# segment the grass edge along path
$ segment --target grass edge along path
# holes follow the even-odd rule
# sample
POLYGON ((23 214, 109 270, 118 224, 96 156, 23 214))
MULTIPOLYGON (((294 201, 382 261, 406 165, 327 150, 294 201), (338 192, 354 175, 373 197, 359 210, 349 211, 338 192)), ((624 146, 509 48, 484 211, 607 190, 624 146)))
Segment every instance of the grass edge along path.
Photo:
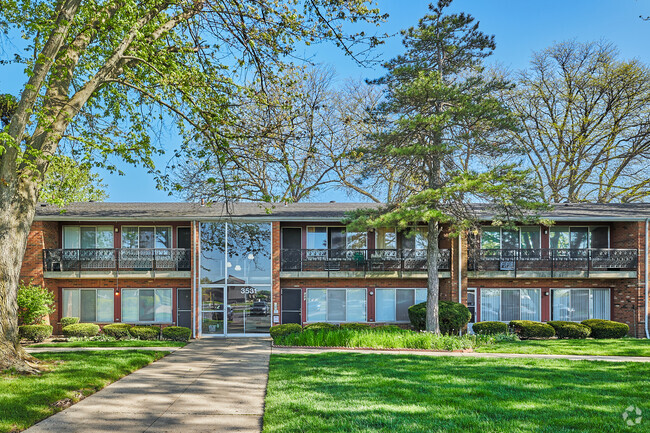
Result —
POLYGON ((40 375, 30 376, 14 375, 8 372, 0 372, 0 433, 20 431, 50 416, 68 406, 98 391, 121 378, 166 356, 169 352, 131 350, 133 351, 119 351, 48 353, 33 354, 35 357, 43 361, 43 367, 46 371, 40 375))
POLYGON ((116 340, 114 341, 77 341, 53 343, 40 343, 27 346, 27 348, 81 348, 104 347, 131 347, 135 348, 140 347, 183 347, 188 343, 184 342, 159 340, 116 340))
MULTIPOLYGON (((264 417, 264 433, 319 432, 355 432, 378 431, 395 433, 418 432, 534 432, 557 433, 580 432, 631 432, 621 414, 631 405, 636 405, 644 412, 650 413, 650 365, 638 363, 620 363, 584 361, 526 359, 489 359, 438 357, 434 358, 415 355, 338 353, 309 354, 273 354, 271 358, 264 417)), ((644 419, 635 431, 647 431, 650 419, 644 419)))
POLYGON ((650 357, 650 340, 644 339, 625 338, 623 339, 593 339, 579 340, 575 339, 569 340, 561 340, 557 339, 549 340, 527 340, 508 342, 502 342, 478 347, 473 351, 481 353, 505 353, 553 355, 582 355, 605 356, 625 356, 650 357))

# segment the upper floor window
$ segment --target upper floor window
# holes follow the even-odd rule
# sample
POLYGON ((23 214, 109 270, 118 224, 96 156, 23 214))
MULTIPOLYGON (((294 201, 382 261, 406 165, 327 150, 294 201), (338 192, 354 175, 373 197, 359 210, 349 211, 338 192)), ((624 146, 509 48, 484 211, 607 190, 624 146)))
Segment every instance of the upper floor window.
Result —
POLYGON ((346 231, 344 227, 307 227, 307 249, 367 249, 367 232, 354 232, 346 231))
POLYGON ((541 246, 541 241, 540 228, 535 226, 526 227, 525 226, 514 229, 507 229, 496 227, 484 227, 481 233, 481 249, 503 249, 507 250, 524 249, 539 249, 541 246))
POLYGON ((66 249, 89 249, 114 248, 113 231, 113 226, 63 226, 63 247, 66 249))
POLYGON ((122 248, 130 248, 151 249, 155 248, 162 249, 171 248, 171 227, 165 226, 124 226, 122 229, 122 248))
POLYGON ((426 250, 428 244, 427 233, 427 229, 424 227, 418 227, 415 229, 410 231, 404 232, 400 232, 400 243, 402 249, 411 250, 426 250))
POLYGON ((550 228, 550 247, 553 249, 571 249, 575 250, 593 248, 599 249, 602 248, 609 248, 609 226, 556 226, 550 228))
POLYGON ((395 229, 380 228, 376 230, 376 249, 397 249, 397 234, 395 229))

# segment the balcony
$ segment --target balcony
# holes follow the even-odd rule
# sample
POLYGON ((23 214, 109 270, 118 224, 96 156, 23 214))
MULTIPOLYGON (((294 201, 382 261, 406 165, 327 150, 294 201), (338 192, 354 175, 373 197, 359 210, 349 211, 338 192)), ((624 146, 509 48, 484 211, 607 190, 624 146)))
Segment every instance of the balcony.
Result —
POLYGON ((190 278, 190 249, 43 249, 43 261, 45 278, 109 278, 113 277, 146 278, 190 278))
MULTIPOLYGON (((404 278, 426 278, 427 272, 426 250, 420 249, 282 249, 281 253, 281 277, 288 278, 404 278)), ((438 262, 439 274, 441 278, 448 278, 450 269, 450 250, 441 248, 438 262)))
POLYGON ((469 251, 468 260, 468 276, 476 278, 508 278, 512 277, 527 278, 637 278, 638 250, 634 249, 474 249, 469 251))

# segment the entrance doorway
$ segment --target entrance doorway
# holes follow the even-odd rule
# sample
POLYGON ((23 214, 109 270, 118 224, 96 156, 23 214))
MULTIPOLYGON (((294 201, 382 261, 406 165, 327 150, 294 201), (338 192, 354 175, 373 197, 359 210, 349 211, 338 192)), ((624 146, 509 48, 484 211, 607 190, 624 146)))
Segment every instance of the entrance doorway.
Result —
POLYGON ((271 288, 246 285, 229 285, 224 287, 202 287, 202 328, 200 332, 204 335, 234 336, 241 335, 268 334, 271 323, 271 288))
POLYGON ((282 323, 294 323, 301 324, 301 310, 302 302, 301 289, 295 289, 281 289, 281 313, 282 323))
POLYGON ((177 326, 192 328, 191 311, 191 289, 183 289, 179 288, 177 291, 177 315, 176 322, 177 326))

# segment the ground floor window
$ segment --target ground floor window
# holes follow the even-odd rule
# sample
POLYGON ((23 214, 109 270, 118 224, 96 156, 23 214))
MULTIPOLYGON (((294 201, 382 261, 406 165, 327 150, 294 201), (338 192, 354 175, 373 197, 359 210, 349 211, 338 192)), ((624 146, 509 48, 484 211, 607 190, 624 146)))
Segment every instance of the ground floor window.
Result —
POLYGON ((63 300, 62 311, 63 317, 79 317, 81 322, 114 322, 114 293, 113 289, 63 289, 63 300))
POLYGON ((367 321, 367 312, 366 289, 307 289, 307 322, 363 322, 367 321))
POLYGON ((409 322, 408 308, 415 304, 426 301, 427 289, 421 288, 408 288, 404 289, 376 289, 375 302, 375 322, 409 322))
POLYGON ((589 319, 601 319, 610 320, 610 289, 552 289, 552 314, 553 320, 568 321, 575 321, 577 322, 589 319))
POLYGON ((541 321, 541 289, 481 289, 480 318, 481 321, 501 321, 508 322, 512 320, 522 320, 541 321))
POLYGON ((122 289, 122 322, 151 322, 172 323, 172 289, 122 289))

